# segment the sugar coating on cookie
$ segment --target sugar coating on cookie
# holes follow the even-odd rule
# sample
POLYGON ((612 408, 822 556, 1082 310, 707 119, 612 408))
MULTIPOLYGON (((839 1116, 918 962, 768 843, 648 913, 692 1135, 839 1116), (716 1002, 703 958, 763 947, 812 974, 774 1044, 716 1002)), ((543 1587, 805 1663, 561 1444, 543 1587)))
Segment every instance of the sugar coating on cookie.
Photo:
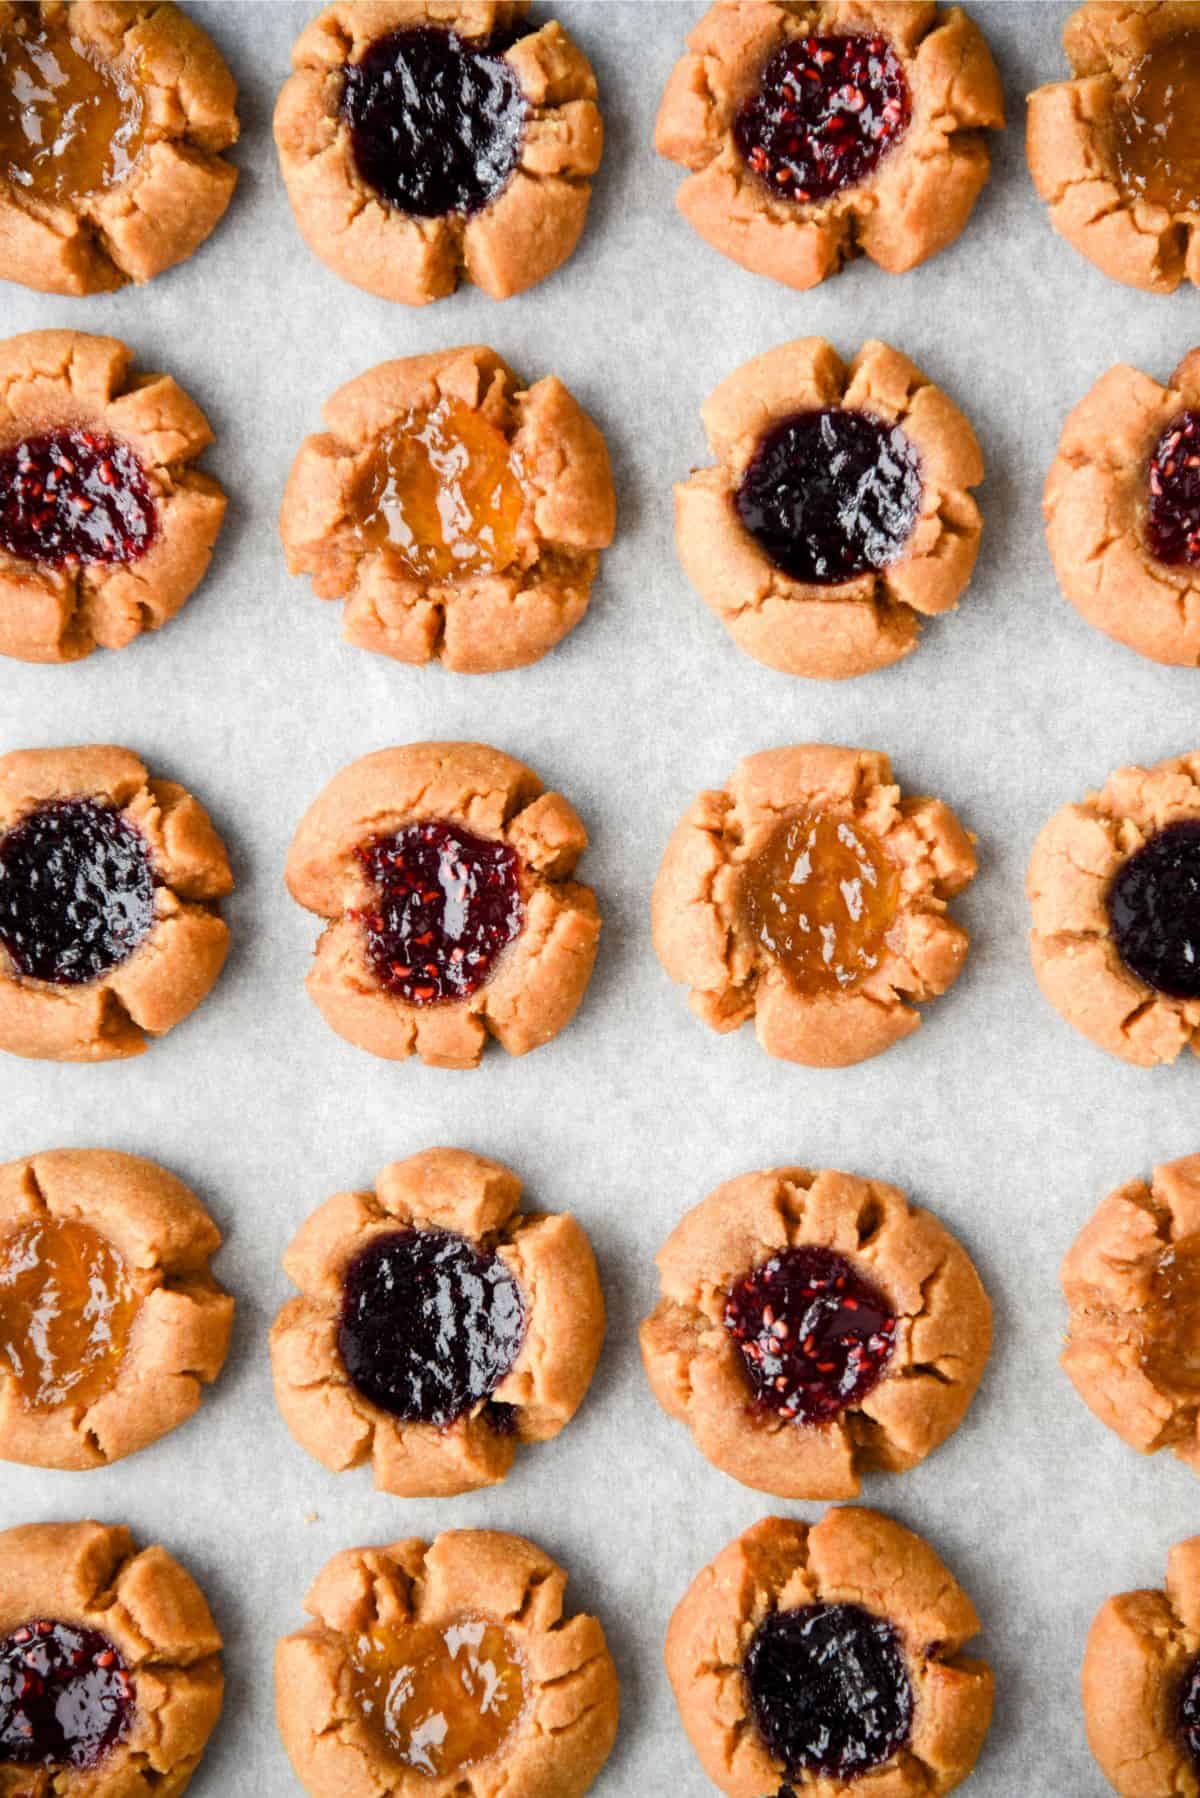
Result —
POLYGON ((692 31, 664 92, 656 127, 656 150, 690 172, 677 191, 677 207, 701 237, 741 266, 799 289, 814 287, 860 253, 890 272, 907 271, 952 243, 963 229, 991 167, 985 129, 1004 125, 1000 78, 979 28, 957 7, 948 11, 923 0, 716 0, 692 31))
POLYGON ((600 1623, 592 1615, 564 1613, 566 1573, 525 1539, 492 1531, 459 1530, 442 1533, 430 1545, 414 1538, 378 1548, 351 1549, 335 1556, 318 1575, 304 1601, 312 1622, 278 1642, 274 1667, 279 1731, 298 1781, 311 1798, 341 1798, 353 1781, 400 1794, 430 1789, 484 1798, 508 1789, 527 1798, 583 1798, 603 1767, 615 1740, 619 1699, 616 1673, 600 1623))
POLYGON ((823 1798, 854 1792, 863 1778, 899 1798, 951 1791, 969 1775, 981 1749, 991 1718, 993 1682, 988 1665, 961 1652, 981 1626, 970 1600, 930 1547, 919 1537, 875 1511, 856 1507, 829 1510, 816 1526, 769 1516, 734 1540, 694 1580, 670 1619, 665 1648, 666 1667, 685 1730, 707 1775, 728 1798, 773 1798, 790 1788, 819 1790, 823 1798))
POLYGON ((825 1499, 857 1496, 863 1472, 902 1472, 920 1462, 958 1427, 974 1395, 991 1346, 991 1306, 973 1265, 958 1241, 927 1211, 914 1206, 894 1187, 842 1173, 790 1167, 743 1175, 720 1186, 682 1219, 657 1257, 663 1296, 641 1327, 642 1356, 649 1383, 666 1413, 687 1425, 703 1455, 744 1484, 779 1497, 825 1499))
POLYGON ((764 664, 790 674, 829 679, 849 678, 891 664, 916 648, 923 619, 952 609, 971 578, 983 524, 971 490, 984 478, 980 447, 964 414, 907 357, 879 342, 868 342, 847 365, 825 339, 808 337, 781 346, 745 364, 713 391, 700 411, 716 466, 697 470, 675 489, 676 547, 689 579, 740 648, 764 664))
POLYGON ((464 280, 503 300, 547 278, 572 254, 581 235, 604 142, 592 65, 556 21, 532 27, 525 0, 339 0, 308 25, 292 49, 293 73, 281 89, 274 117, 275 142, 296 222, 310 249, 341 277, 384 298, 418 306, 449 295, 464 280))
POLYGON ((238 174, 222 154, 238 140, 235 80, 206 32, 175 4, 137 0, 41 0, 35 5, 8 5, 0 15, 0 234, 4 278, 43 291, 82 296, 148 280, 189 257, 211 233, 229 205, 238 174))
POLYGON ((1146 291, 1172 293, 1185 280, 1200 281, 1200 158, 1193 125, 1200 100, 1200 25, 1192 0, 1128 0, 1118 7, 1105 0, 1088 0, 1067 18, 1062 37, 1073 78, 1042 86, 1028 97, 1027 152, 1030 171, 1056 231, 1111 279, 1146 291))
POLYGON ((469 347, 382 363, 340 388, 322 408, 326 431, 305 439, 292 467, 281 508, 280 531, 290 572, 310 574, 318 597, 344 600, 343 629, 347 641, 409 663, 438 660, 454 671, 479 673, 519 667, 541 658, 574 627, 586 611, 601 552, 611 543, 615 525, 615 498, 607 448, 598 429, 556 377, 544 377, 526 390, 506 362, 482 345, 469 347))

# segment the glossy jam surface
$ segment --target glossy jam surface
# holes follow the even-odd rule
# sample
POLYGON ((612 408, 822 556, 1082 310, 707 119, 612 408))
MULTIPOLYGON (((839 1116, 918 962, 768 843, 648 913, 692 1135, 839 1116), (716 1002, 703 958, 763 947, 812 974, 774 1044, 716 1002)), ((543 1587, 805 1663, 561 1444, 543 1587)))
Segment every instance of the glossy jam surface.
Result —
POLYGON ((1127 968, 1151 988, 1167 996, 1184 999, 1200 998, 1200 820, 1185 820, 1165 826, 1122 864, 1108 889, 1108 909, 1115 947, 1127 968))
POLYGON ((157 507, 140 460, 127 444, 89 431, 62 429, 24 439, 0 454, 0 549, 15 558, 56 566, 137 561, 151 548, 158 535, 157 507))
POLYGON ((404 572, 419 580, 443 582, 460 575, 500 573, 512 565, 517 552, 517 533, 526 499, 507 438, 485 416, 452 399, 442 399, 429 411, 412 415, 380 441, 368 468, 359 533, 367 549, 384 548, 404 572))
POLYGON ((154 920, 154 874, 146 838, 118 812, 86 798, 50 803, 33 812, 0 837, 0 943, 21 975, 67 986, 84 985, 127 961, 149 932, 154 920))
POLYGON ((525 1708, 525 1681, 522 1663, 515 1645, 503 1629, 478 1617, 464 1616, 443 1625, 378 1626, 355 1642, 351 1660, 355 1699, 389 1751, 405 1766, 427 1775, 445 1776, 488 1759, 498 1750, 525 1708))
POLYGON ((21 8, 29 15, 25 30, 18 31, 12 21, 0 33, 0 170, 13 186, 45 201, 64 201, 115 185, 128 175, 140 151, 143 137, 143 102, 131 71, 104 59, 71 29, 69 16, 42 21, 34 8, 21 8))
POLYGON ((866 1397, 882 1377, 894 1348, 897 1322, 886 1296, 843 1257, 824 1247, 802 1246, 784 1250, 752 1270, 729 1289, 723 1323, 740 1350, 749 1385, 759 1406, 801 1424, 824 1424, 866 1397))
POLYGON ((501 1257, 481 1252, 456 1233, 432 1230, 399 1230, 374 1237, 349 1264, 344 1275, 338 1342, 342 1362, 354 1386, 371 1402, 400 1419, 445 1427, 485 1402, 516 1361, 526 1332, 526 1306, 520 1287, 501 1257))
POLYGON ((468 40, 453 31, 426 26, 399 29, 371 44, 359 63, 346 64, 341 112, 349 126, 354 159, 361 179, 399 211, 426 218, 478 212, 500 193, 517 167, 529 109, 515 73, 503 57, 504 40, 468 40))
POLYGON ((134 1710, 133 1682, 114 1643, 98 1631, 54 1620, 40 1619, 25 1623, 0 1640, 0 1767, 5 1762, 28 1766, 91 1769, 128 1733, 134 1710))
POLYGON ((1179 1730, 1193 1768, 1200 1774, 1200 1657, 1192 1661, 1185 1671, 1179 1690, 1177 1704, 1177 1714, 1179 1730))
POLYGON ((792 40, 776 51, 766 63, 757 92, 743 103, 734 119, 733 138, 743 160, 776 195, 802 203, 821 201, 870 177, 884 155, 903 135, 911 119, 911 99, 904 71, 889 41, 877 36, 811 36, 792 40))
POLYGON ((1133 68, 1117 104, 1114 119, 1117 165, 1122 187, 1131 200, 1143 200, 1175 213, 1200 211, 1200 29, 1178 32, 1155 47, 1133 68))
POLYGON ((809 1772, 831 1778, 852 1779, 884 1764, 908 1741, 913 1717, 913 1693, 897 1631, 885 1620, 852 1603, 818 1604, 770 1614, 759 1628, 746 1655, 744 1671, 753 1717, 766 1746, 793 1779, 809 1772))
POLYGON ((0 1367, 9 1370, 27 1407, 42 1409, 61 1405, 88 1406, 112 1385, 122 1361, 140 1303, 123 1256, 105 1236, 82 1220, 45 1215, 27 1221, 0 1237, 0 1367))
POLYGON ((806 812, 779 826, 762 851, 745 865, 741 894, 744 918, 757 943, 785 973, 794 989, 807 996, 853 989, 879 965, 887 932, 895 918, 899 895, 898 870, 871 832, 837 814, 806 812))
POLYGON ((374 909, 357 915, 365 928, 369 960, 383 986, 412 1005, 424 1005, 467 998, 489 979, 502 952, 520 932, 524 921, 517 854, 508 845, 479 837, 448 821, 425 821, 361 846, 358 858, 377 894, 374 909))
POLYGON ((1200 567, 1200 411, 1186 410, 1173 419, 1155 447, 1148 473, 1149 496, 1146 519, 1146 541, 1152 555, 1164 564, 1200 567))
POLYGON ((1164 1253, 1152 1275, 1147 1303, 1140 1314, 1141 1331, 1139 1349, 1141 1365, 1149 1378, 1161 1388, 1195 1395, 1200 1389, 1200 1236, 1192 1235, 1172 1244, 1164 1253))

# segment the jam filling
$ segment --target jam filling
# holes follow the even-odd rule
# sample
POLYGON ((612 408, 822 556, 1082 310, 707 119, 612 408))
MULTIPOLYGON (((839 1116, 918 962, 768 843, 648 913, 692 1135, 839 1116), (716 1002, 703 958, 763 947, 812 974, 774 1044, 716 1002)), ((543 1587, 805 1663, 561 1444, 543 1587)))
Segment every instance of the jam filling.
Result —
POLYGON ((890 43, 883 36, 823 35, 793 39, 776 51, 765 65, 757 92, 743 103, 735 118, 732 136, 743 161, 777 195, 802 203, 821 201, 868 178, 907 129, 911 119, 911 98, 904 70, 890 43))
POLYGON ((17 559, 57 566, 102 563, 129 563, 142 558, 158 535, 157 508, 141 461, 126 443, 89 431, 64 428, 26 438, 0 454, 0 549, 17 559))
POLYGON ((754 1721, 766 1746, 793 1780, 808 1772, 829 1778, 853 1779, 888 1762, 909 1739, 914 1709, 913 1693, 898 1634, 891 1623, 852 1603, 833 1603, 774 1612, 758 1627, 743 1666, 754 1721))
POLYGON ((1108 889, 1108 912, 1116 950, 1127 968, 1155 991, 1179 999, 1200 998, 1200 820, 1185 820, 1165 826, 1122 864, 1108 889))
POLYGON ((133 1718, 133 1681, 113 1643, 100 1631, 41 1618, 24 1624, 0 1640, 0 1763, 91 1770, 127 1734, 133 1718))
POLYGON ((1193 1396, 1200 1390, 1200 1235, 1191 1235, 1171 1244, 1152 1272, 1147 1300, 1139 1313, 1139 1357, 1142 1368, 1155 1386, 1193 1396))
POLYGON ((112 1386, 120 1367, 140 1302, 123 1257, 101 1233, 80 1219, 49 1216, 31 1218, 0 1238, 0 1366, 9 1370, 27 1407, 39 1409, 63 1405, 88 1406, 112 1386))
POLYGON ((20 975, 66 986, 84 985, 122 965, 142 943, 153 925, 155 884, 149 846, 139 831, 116 810, 87 798, 53 801, 30 814, 0 837, 0 943, 20 975))
POLYGON ((502 1628, 479 1617, 464 1616, 445 1624, 378 1625, 355 1641, 351 1657, 354 1696, 385 1747, 404 1765, 428 1776, 445 1776, 488 1759, 497 1751, 525 1708, 524 1668, 514 1643, 502 1628))
POLYGON ((1177 1712, 1179 1731, 1193 1768, 1200 1773, 1200 1656, 1191 1662, 1184 1674, 1179 1691, 1177 1712))
POLYGON ((832 408, 799 413, 774 426, 760 441, 733 499, 741 524, 772 563, 796 581, 832 586, 887 567, 900 557, 916 523, 922 499, 921 464, 916 450, 902 429, 864 412, 832 408))
POLYGON ((397 1418, 447 1427, 485 1402, 516 1362, 526 1331, 526 1302, 517 1281, 500 1256, 480 1252, 461 1236, 437 1229, 399 1230, 375 1236, 346 1267, 337 1345, 350 1381, 366 1399, 397 1418))
POLYGON ((1116 108, 1113 121, 1118 174, 1126 196, 1178 213, 1200 211, 1200 128, 1197 123, 1197 97, 1200 93, 1200 31, 1191 30, 1172 35, 1156 46, 1133 67, 1116 108))
POLYGON ((73 32, 67 8, 59 18, 40 19, 36 8, 20 8, 16 15, 29 14, 24 30, 12 19, 0 33, 0 170, 14 187, 44 201, 60 202, 112 186, 127 178, 139 154, 143 139, 143 103, 138 87, 125 68, 102 58, 94 48, 73 32))
POLYGON ((887 1297, 839 1254, 819 1246, 802 1246, 784 1250, 744 1275, 728 1292, 723 1319, 726 1330, 738 1345, 749 1384, 758 1406, 801 1424, 824 1424, 863 1400, 881 1379, 894 1349, 897 1321, 887 1297))
POLYGON ((1147 544, 1153 556, 1163 564, 1200 567, 1200 411, 1186 410, 1173 419, 1156 446, 1151 459, 1148 478, 1149 496, 1146 526, 1147 544))
POLYGON ((371 44, 359 62, 345 65, 342 114, 349 127, 354 160, 361 179, 397 210, 428 219, 456 213, 468 216, 484 208, 507 184, 517 166, 529 109, 515 72, 503 58, 512 38, 468 40, 452 30, 417 26, 397 30, 371 44))
POLYGON ((759 853, 745 865, 741 894, 743 917, 756 942, 784 972, 795 990, 806 996, 852 990, 878 967, 899 901, 898 871, 880 842, 868 831, 838 815, 818 811, 802 814, 779 826, 759 853))
POLYGON ((356 854, 377 895, 373 909, 356 914, 365 928, 369 961, 384 987, 410 1004, 419 1006, 469 997, 491 977, 498 958, 519 933, 524 921, 517 854, 504 843, 481 838, 448 821, 425 821, 361 845, 356 854))

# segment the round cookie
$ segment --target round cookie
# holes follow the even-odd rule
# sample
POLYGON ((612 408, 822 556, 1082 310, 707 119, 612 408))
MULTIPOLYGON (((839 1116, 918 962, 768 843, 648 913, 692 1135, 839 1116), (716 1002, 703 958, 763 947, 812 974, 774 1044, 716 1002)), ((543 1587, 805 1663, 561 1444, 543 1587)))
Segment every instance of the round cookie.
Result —
POLYGON ((220 154, 237 142, 236 89, 232 75, 206 31, 170 0, 42 0, 33 4, 0 3, 0 266, 4 278, 40 291, 83 296, 146 281, 189 257, 216 227, 230 201, 238 173, 220 154))
POLYGON ((1084 1036, 1125 1061, 1144 1067, 1174 1061, 1185 1045, 1200 1053, 1200 752, 1192 752, 1146 768, 1134 766, 1115 771, 1100 790, 1060 809, 1044 826, 1035 843, 1026 876, 1032 916, 1030 946, 1035 975, 1046 999, 1084 1036))
POLYGON ((690 581, 742 650, 766 665, 789 674, 839 680, 886 666, 916 648, 923 618, 952 609, 970 579, 983 525, 970 489, 984 478, 981 451, 967 418, 907 358, 880 342, 870 342, 846 365, 827 341, 814 336, 783 345, 744 364, 711 393, 700 412, 717 466, 698 470, 675 488, 677 552, 690 581))
POLYGON ((1112 280, 1151 292, 1170 293, 1185 280, 1200 281, 1200 157, 1193 124, 1200 101, 1200 23, 1192 0, 1088 0, 1067 18, 1062 41, 1073 78, 1040 87, 1028 97, 1027 157, 1034 184, 1056 231, 1112 280))
POLYGON ((981 1626, 970 1600, 930 1547, 919 1537, 877 1512, 858 1507, 828 1510, 817 1525, 768 1516, 728 1544, 694 1580, 670 1619, 665 1648, 666 1667, 683 1724, 708 1777, 729 1798, 788 1798, 792 1792, 832 1798, 869 1788, 893 1798, 922 1798, 951 1791, 970 1774, 986 1737, 992 1710, 993 1680, 989 1665, 960 1652, 981 1626))
POLYGON ((666 1413, 689 1427, 697 1446, 712 1464, 753 1489, 788 1498, 830 1499, 857 1496, 864 1471, 903 1472, 919 1463, 959 1427, 978 1385, 991 1345, 991 1306, 972 1262, 956 1239, 928 1211, 912 1206, 897 1188, 844 1173, 790 1167, 746 1174, 723 1184, 684 1217, 657 1256, 663 1296, 641 1327, 642 1356, 650 1386, 666 1413))
POLYGON ((597 1777, 615 1742, 619 1700, 617 1676, 599 1621, 583 1612, 564 1617, 565 1572, 531 1542, 496 1531, 461 1530, 442 1533, 430 1545, 416 1539, 338 1553, 321 1571, 304 1600, 313 1622, 278 1643, 275 1666, 277 1720, 295 1775, 309 1798, 343 1798, 352 1790, 386 1790, 396 1798, 459 1794, 464 1798, 497 1798, 503 1790, 527 1798, 581 1798, 597 1777), (447 1727, 428 1728, 431 1712, 447 1727))
POLYGON ((404 1060, 414 1053, 431 1066, 477 1067, 489 1035, 513 1056, 538 1048, 558 1034, 574 1015, 590 979, 601 925, 593 893, 571 878, 588 836, 574 809, 521 762, 483 744, 431 742, 378 751, 352 763, 332 780, 301 821, 289 851, 285 880, 295 901, 326 920, 306 986, 330 1027, 355 1046, 387 1059, 404 1060))
POLYGON ((220 1712, 222 1700, 221 1639, 202 1593, 187 1572, 159 1545, 138 1551, 128 1528, 92 1522, 29 1524, 0 1532, 0 1791, 12 1798, 55 1792, 83 1798, 176 1798, 190 1783, 220 1712))
POLYGON ((152 778, 139 758, 124 747, 96 746, 16 751, 0 758, 0 1050, 30 1058, 93 1062, 134 1056, 189 1015, 214 985, 227 955, 229 933, 216 908, 234 886, 224 846, 200 803, 176 783, 152 778))
POLYGON ((664 92, 654 136, 658 153, 691 171, 677 192, 677 207, 698 235, 740 266, 798 289, 813 288, 861 252, 892 274, 913 268, 953 242, 963 229, 991 167, 984 129, 1005 124, 1001 81, 983 36, 966 14, 921 0, 716 0, 692 31, 664 92))
POLYGON ((465 279, 496 300, 518 294, 548 277, 573 253, 582 232, 604 141, 592 65, 556 21, 535 28, 527 22, 528 0, 335 0, 303 31, 292 51, 293 73, 280 91, 274 118, 275 142, 297 225, 309 248, 340 277, 380 297, 418 306, 449 295, 465 279))
POLYGON ((322 408, 327 431, 304 440, 291 470, 279 517, 289 572, 310 574, 318 597, 346 600, 342 631, 349 642, 413 664, 439 660, 450 670, 479 673, 525 666, 553 648, 584 616, 600 559, 615 530, 615 497, 607 448, 598 429, 555 376, 524 389, 505 361, 484 346, 472 346, 382 363, 340 388, 322 408))
POLYGON ((32 662, 71 662, 100 647, 118 649, 173 618, 204 576, 225 511, 225 495, 217 482, 193 464, 214 437, 205 416, 169 375, 132 373, 132 351, 117 339, 68 330, 26 332, 0 343, 0 654, 32 662))
POLYGON ((702 793, 685 815, 666 848, 652 895, 653 944, 668 975, 690 988, 689 1005, 705 1024, 723 1034, 753 1018, 759 1042, 769 1055, 811 1066, 846 1066, 876 1055, 920 1026, 914 1003, 947 991, 960 972, 967 952, 968 933, 946 916, 948 900, 969 885, 976 868, 971 839, 944 802, 928 797, 902 798, 887 757, 879 752, 811 744, 760 752, 741 761, 724 789, 702 793))

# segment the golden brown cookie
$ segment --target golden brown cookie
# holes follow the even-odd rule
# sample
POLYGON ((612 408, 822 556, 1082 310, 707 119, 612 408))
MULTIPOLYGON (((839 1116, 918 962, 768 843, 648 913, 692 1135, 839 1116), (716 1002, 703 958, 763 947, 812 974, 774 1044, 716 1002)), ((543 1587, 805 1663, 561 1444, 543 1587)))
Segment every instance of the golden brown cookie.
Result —
POLYGON ((206 572, 227 503, 218 482, 192 465, 214 437, 204 414, 169 375, 133 373, 131 350, 118 340, 71 330, 25 332, 0 344, 0 654, 35 662, 67 662, 86 656, 97 647, 122 648, 145 630, 157 630, 178 612, 206 572))
POLYGON ((1132 766, 1115 771, 1100 790, 1062 808, 1045 824, 1034 846, 1026 878, 1032 918, 1030 945, 1035 975, 1045 997, 1080 1033, 1119 1058, 1143 1067, 1173 1061, 1186 1045, 1200 1052, 1200 752, 1192 752, 1147 768, 1132 766))
POLYGON ((657 1257, 663 1297, 641 1327, 642 1356, 650 1386, 666 1413, 688 1426, 705 1458, 749 1487, 781 1497, 819 1499, 856 1497, 864 1471, 903 1472, 919 1463, 959 1427, 978 1385, 991 1344, 991 1305, 968 1254, 936 1218, 893 1187, 844 1173, 789 1167, 742 1175, 720 1186, 682 1219, 657 1257))
POLYGON ((658 116, 655 140, 658 153, 691 171, 677 192, 678 209, 703 239, 744 268, 802 290, 816 286, 861 252, 890 273, 908 271, 953 242, 963 229, 991 167, 984 129, 1004 124, 1004 92, 980 29, 957 7, 947 10, 924 0, 716 0, 687 38, 688 49, 670 76, 658 116))
POLYGON ((945 992, 960 973, 969 943, 966 931, 946 917, 947 902, 970 883, 976 867, 971 839, 944 802, 928 797, 902 798, 885 754, 811 743, 745 757, 722 790, 704 792, 690 807, 667 846, 652 895, 654 947, 669 976, 690 988, 689 1006, 702 1021, 723 1034, 753 1018, 760 1045, 772 1056, 813 1066, 845 1066, 872 1057, 919 1028, 915 1003, 945 992))
POLYGON ((826 339, 805 337, 745 363, 713 391, 700 412, 717 466, 698 470, 675 488, 677 550, 689 579, 741 649, 770 667, 795 675, 839 680, 886 666, 916 648, 923 618, 952 609, 972 576, 983 522, 969 489, 984 478, 980 448, 967 418, 906 357, 878 341, 866 344, 847 366, 826 339))
POLYGON ((1067 19, 1062 41, 1074 78, 1042 86, 1028 97, 1027 154, 1033 181, 1056 231, 1111 279, 1149 291, 1169 294, 1184 280, 1200 281, 1200 154, 1195 135, 1195 112, 1200 103, 1200 15, 1193 0, 1088 0, 1067 19))
POLYGON ((500 1798, 580 1798, 594 1783, 616 1740, 619 1698, 616 1672, 599 1621, 585 1613, 564 1616, 565 1572, 531 1542, 500 1532, 463 1530, 442 1533, 430 1545, 416 1539, 338 1553, 321 1571, 304 1600, 313 1622, 278 1643, 275 1666, 278 1727, 296 1776, 309 1798, 348 1798, 351 1792, 385 1791, 397 1798, 500 1798))
POLYGON ((385 1059, 403 1060, 415 1053, 430 1066, 477 1067, 489 1035, 513 1056, 540 1047, 559 1033, 573 1017, 591 977, 600 926, 594 894, 571 878, 588 834, 564 796, 548 792, 527 766, 485 744, 433 742, 377 751, 343 768, 308 810, 291 844, 285 876, 296 902, 329 921, 318 943, 306 987, 329 1025, 349 1042, 385 1059))
POLYGON ((0 1050, 26 1057, 64 1061, 102 1061, 135 1055, 190 1014, 211 989, 225 961, 229 933, 216 908, 234 886, 225 850, 203 806, 177 783, 152 778, 138 757, 125 748, 100 746, 16 751, 0 758, 0 1050))
POLYGON ((211 233, 227 208, 238 174, 222 155, 238 138, 235 83, 218 50, 203 29, 169 0, 39 0, 0 0, 0 271, 5 279, 39 290, 80 296, 147 281, 190 256, 211 233))
POLYGON ((823 1798, 868 1791, 894 1798, 924 1798, 951 1791, 970 1774, 984 1742, 992 1711, 993 1678, 988 1664, 960 1652, 981 1626, 973 1605, 935 1553, 921 1538, 876 1511, 855 1507, 828 1511, 817 1525, 769 1516, 738 1537, 699 1573, 672 1615, 665 1646, 666 1666, 685 1729, 708 1777, 730 1798, 781 1798, 787 1793, 823 1798))
POLYGON ((502 1164, 458 1149, 437 1148, 385 1166, 371 1191, 339 1192, 308 1218, 287 1249, 283 1267, 303 1295, 285 1302, 270 1333, 276 1400, 294 1438, 325 1466, 336 1472, 371 1461, 377 1488, 403 1496, 449 1496, 504 1480, 520 1444, 551 1439, 571 1420, 587 1392, 604 1337, 604 1304, 591 1245, 573 1216, 521 1212, 521 1181, 502 1164))
POLYGON ((183 1568, 159 1545, 137 1551, 128 1528, 94 1522, 29 1524, 0 1532, 0 1796, 8 1798, 171 1798, 187 1789, 220 1713, 223 1689, 220 1637, 202 1592, 183 1568))
POLYGON ((343 279, 387 299, 418 306, 446 296, 466 279, 497 300, 522 292, 552 274, 573 253, 582 232, 604 140, 592 65, 558 23, 528 24, 528 0, 335 0, 304 30, 292 50, 293 73, 280 92, 273 126, 283 175, 299 230, 313 252, 343 279))
POLYGON ((45 1152, 0 1167, 0 1459, 47 1467, 81 1469, 113 1462, 146 1446, 190 1418, 225 1363, 234 1303, 212 1276, 208 1262, 220 1245, 220 1234, 207 1212, 184 1183, 151 1161, 113 1151, 64 1149, 45 1152))
POLYGON ((407 662, 441 661, 452 670, 476 673, 521 667, 543 656, 583 618, 600 561, 615 529, 615 497, 607 448, 599 431, 555 376, 523 389, 511 367, 485 346, 474 346, 382 363, 340 388, 323 407, 326 432, 306 438, 291 469, 279 520, 290 573, 310 573, 318 597, 346 600, 342 629, 348 641, 407 662))

